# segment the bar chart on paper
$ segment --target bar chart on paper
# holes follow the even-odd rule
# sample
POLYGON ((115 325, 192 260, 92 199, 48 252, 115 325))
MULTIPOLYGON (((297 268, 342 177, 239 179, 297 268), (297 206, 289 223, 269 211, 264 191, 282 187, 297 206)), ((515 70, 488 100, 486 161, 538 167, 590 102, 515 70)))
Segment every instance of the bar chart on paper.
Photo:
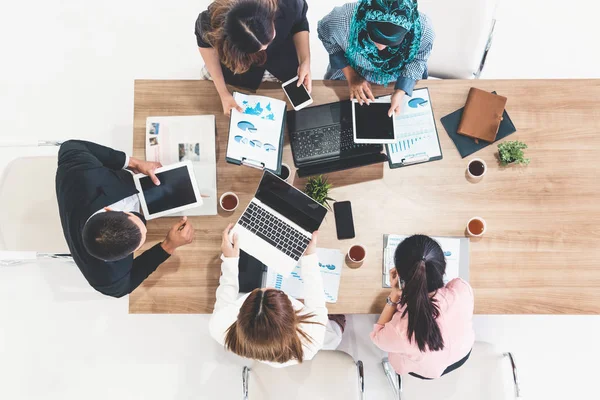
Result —
POLYGON ((413 97, 405 96, 402 107, 402 111, 400 115, 396 116, 394 120, 394 126, 397 142, 387 145, 388 155, 392 164, 403 164, 405 160, 424 156, 424 160, 437 159, 441 156, 441 151, 429 95, 427 88, 418 89, 413 92, 413 97))
MULTIPOLYGON (((324 249, 318 248, 317 252, 319 260, 319 268, 323 282, 324 293, 326 302, 333 303, 337 302, 339 288, 343 261, 343 255, 339 250, 333 249, 324 249)), ((289 295, 300 300, 304 298, 304 282, 301 271, 301 267, 297 265, 290 275, 285 277, 269 269, 267 272, 266 287, 269 287, 284 291, 289 295)))

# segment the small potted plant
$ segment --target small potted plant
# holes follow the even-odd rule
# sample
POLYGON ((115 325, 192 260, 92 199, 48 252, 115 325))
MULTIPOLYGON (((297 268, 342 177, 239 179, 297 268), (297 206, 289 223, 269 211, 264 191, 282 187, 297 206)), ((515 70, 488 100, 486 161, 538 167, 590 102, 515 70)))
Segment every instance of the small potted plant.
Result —
POLYGON ((507 166, 516 164, 527 165, 530 163, 530 159, 526 158, 523 151, 529 147, 525 143, 518 141, 507 141, 498 145, 499 153, 499 159, 502 166, 507 166))
POLYGON ((329 201, 336 201, 328 196, 330 190, 332 186, 331 184, 327 182, 327 178, 320 175, 315 177, 310 177, 307 182, 305 188, 305 193, 314 200, 331 210, 331 205, 330 207, 329 201))

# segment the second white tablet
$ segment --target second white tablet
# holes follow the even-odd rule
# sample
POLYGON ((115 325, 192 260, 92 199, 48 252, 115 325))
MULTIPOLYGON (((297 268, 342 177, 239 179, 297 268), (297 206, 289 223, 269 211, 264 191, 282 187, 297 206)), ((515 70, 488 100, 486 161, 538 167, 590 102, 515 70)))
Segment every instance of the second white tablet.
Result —
POLYGON ((356 99, 352 101, 353 128, 354 134, 354 142, 361 144, 387 144, 394 143, 396 139, 394 123, 394 119, 388 116, 391 101, 387 100, 376 99, 375 101, 371 101, 370 105, 365 104, 361 106, 356 99))

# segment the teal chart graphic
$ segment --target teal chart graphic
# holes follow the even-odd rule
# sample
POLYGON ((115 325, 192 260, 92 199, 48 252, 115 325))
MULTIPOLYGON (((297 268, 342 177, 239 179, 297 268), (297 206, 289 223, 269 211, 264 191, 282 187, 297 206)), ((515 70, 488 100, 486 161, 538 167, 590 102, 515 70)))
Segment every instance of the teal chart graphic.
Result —
POLYGON ((428 137, 425 135, 421 136, 419 136, 412 138, 407 138, 400 141, 396 143, 390 144, 389 147, 392 154, 409 150, 417 143, 422 140, 426 139, 428 137))
POLYGON ((245 131, 252 132, 256 132, 257 130, 254 124, 250 122, 246 121, 239 121, 237 125, 240 130, 245 131))
POLYGON ((275 121, 275 115, 272 110, 271 103, 267 102, 266 106, 262 106, 260 101, 253 103, 247 100, 243 100, 242 103, 243 113, 247 115, 257 116, 259 118, 271 121, 275 121))
POLYGON ((422 98, 417 97, 417 98, 410 99, 408 103, 409 107, 414 108, 416 108, 425 107, 428 102, 428 101, 422 98))

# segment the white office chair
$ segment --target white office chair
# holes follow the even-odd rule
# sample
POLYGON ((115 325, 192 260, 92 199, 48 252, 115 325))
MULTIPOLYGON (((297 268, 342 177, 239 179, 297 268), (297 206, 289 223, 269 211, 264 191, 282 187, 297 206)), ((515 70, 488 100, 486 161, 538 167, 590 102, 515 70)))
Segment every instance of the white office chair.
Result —
POLYGON ((431 380, 424 380, 407 375, 401 377, 396 374, 389 363, 386 357, 383 361, 383 367, 397 400, 478 400, 482 399, 491 400, 501 400, 514 399, 520 397, 520 392, 516 366, 512 353, 503 353, 496 351, 493 345, 483 342, 476 342, 466 363, 459 368, 437 379, 431 380))
POLYGON ((429 76, 437 78, 464 79, 478 78, 483 70, 488 52, 491 46, 494 29, 496 21, 494 17, 497 0, 418 0, 419 10, 423 12, 431 19, 436 35, 432 51, 428 63, 429 76))
POLYGON ((321 351, 310 361, 306 361, 301 364, 284 368, 274 368, 258 361, 252 368, 244 367, 242 379, 244 400, 350 400, 364 400, 364 382, 363 365, 361 361, 355 362, 351 356, 341 351, 321 351))
POLYGON ((6 167, 3 178, 0 182, 0 243, 0 249, 16 252, 33 252, 38 255, 68 255, 69 251, 61 227, 55 191, 55 177, 57 166, 57 157, 24 157, 15 159, 6 167))

